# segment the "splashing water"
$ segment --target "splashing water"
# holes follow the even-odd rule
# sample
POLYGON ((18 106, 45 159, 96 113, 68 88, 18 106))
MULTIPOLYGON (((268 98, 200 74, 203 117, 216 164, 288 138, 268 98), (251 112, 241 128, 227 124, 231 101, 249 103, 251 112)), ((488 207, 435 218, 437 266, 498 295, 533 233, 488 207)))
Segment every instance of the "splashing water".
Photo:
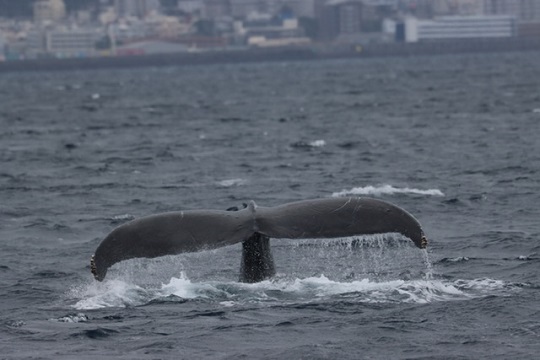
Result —
POLYGON ((425 279, 428 280, 432 279, 433 277, 433 265, 429 258, 429 254, 427 250, 428 249, 421 249, 426 267, 425 279))
POLYGON ((332 193, 332 197, 341 197, 353 195, 371 195, 378 196, 382 195, 405 194, 410 194, 432 196, 444 196, 444 194, 441 190, 437 189, 432 189, 424 190, 412 188, 398 188, 391 185, 386 184, 379 186, 374 186, 356 187, 349 190, 344 190, 337 192, 332 193))
POLYGON ((71 296, 81 298, 72 305, 76 310, 84 310, 113 307, 141 306, 155 301, 182 302, 193 300, 219 303, 228 306, 240 306, 247 303, 272 304, 278 303, 282 304, 345 299, 360 303, 427 303, 437 301, 465 300, 502 292, 510 287, 515 290, 518 286, 508 285, 501 281, 491 279, 457 280, 452 282, 437 280, 397 280, 378 282, 365 279, 348 282, 333 281, 324 276, 290 279, 275 279, 253 284, 233 282, 214 282, 196 283, 181 275, 178 279, 173 277, 168 283, 154 288, 143 289, 135 285, 116 280, 106 282, 102 285, 90 284, 77 290, 71 290, 71 296))
MULTIPOLYGON (((427 303, 437 301, 463 300, 518 289, 519 286, 492 279, 456 280, 452 281, 437 279, 427 250, 419 251, 412 246, 409 240, 399 235, 386 234, 359 238, 355 237, 338 239, 289 241, 284 239, 273 242, 273 250, 278 273, 273 279, 253 284, 240 283, 233 279, 214 275, 214 269, 207 269, 214 258, 233 259, 228 266, 236 266, 239 259, 221 250, 148 260, 131 260, 118 267, 114 276, 102 283, 92 281, 70 290, 67 295, 69 301, 76 310, 84 310, 111 307, 141 306, 154 302, 184 302, 192 300, 215 303, 225 306, 239 306, 249 303, 270 304, 298 303, 345 299, 361 303, 427 303), (136 281, 139 277, 137 266, 147 276, 141 281, 136 281), (199 265, 198 272, 191 276, 186 273, 199 265), (155 268, 169 268, 169 272, 156 273, 155 268), (282 258, 289 261, 285 264, 281 263, 282 258), (170 275, 179 269, 178 275, 170 275), (201 276, 203 267, 207 272, 201 276)), ((216 267, 220 268, 227 265, 222 261, 216 267)))

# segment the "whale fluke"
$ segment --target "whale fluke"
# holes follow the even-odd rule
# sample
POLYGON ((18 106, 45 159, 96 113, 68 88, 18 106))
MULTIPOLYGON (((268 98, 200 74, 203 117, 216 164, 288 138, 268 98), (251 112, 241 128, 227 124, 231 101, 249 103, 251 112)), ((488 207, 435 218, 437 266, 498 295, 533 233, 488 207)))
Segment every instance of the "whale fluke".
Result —
POLYGON ((242 242, 243 250, 241 273, 241 281, 248 282, 260 281, 274 275, 274 266, 269 244, 269 238, 307 239, 312 238, 333 238, 384 233, 399 233, 411 239, 418 248, 427 247, 427 240, 419 223, 411 214, 391 203, 371 198, 330 198, 300 201, 273 207, 259 207, 251 200, 244 209, 236 211, 202 210, 171 212, 140 218, 117 227, 101 242, 91 260, 91 270, 97 280, 101 281, 105 278, 108 268, 118 262, 133 258, 148 258, 213 249, 242 242))

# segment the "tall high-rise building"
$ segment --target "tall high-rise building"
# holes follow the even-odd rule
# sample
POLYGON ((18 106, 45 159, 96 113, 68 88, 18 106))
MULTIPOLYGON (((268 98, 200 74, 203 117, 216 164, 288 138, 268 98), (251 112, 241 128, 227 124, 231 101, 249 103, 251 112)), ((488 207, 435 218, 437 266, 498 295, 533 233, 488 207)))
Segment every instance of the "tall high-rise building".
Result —
POLYGON ((55 22, 60 20, 64 18, 66 14, 66 10, 65 5, 63 0, 40 0, 35 3, 33 8, 34 16, 34 21, 40 23, 47 21, 55 22))
POLYGON ((360 32, 361 7, 361 3, 350 2, 352 3, 345 3, 338 7, 339 25, 339 34, 352 34, 360 32))
POLYGON ((116 14, 121 17, 127 17, 131 16, 141 18, 143 18, 150 14, 153 11, 159 11, 160 7, 160 3, 159 0, 115 0, 114 2, 116 14))
POLYGON ((319 38, 322 40, 332 40, 341 35, 346 35, 356 34, 361 31, 361 21, 363 4, 360 1, 350 0, 344 1, 336 1, 324 3, 323 6, 317 9, 319 32, 319 38))

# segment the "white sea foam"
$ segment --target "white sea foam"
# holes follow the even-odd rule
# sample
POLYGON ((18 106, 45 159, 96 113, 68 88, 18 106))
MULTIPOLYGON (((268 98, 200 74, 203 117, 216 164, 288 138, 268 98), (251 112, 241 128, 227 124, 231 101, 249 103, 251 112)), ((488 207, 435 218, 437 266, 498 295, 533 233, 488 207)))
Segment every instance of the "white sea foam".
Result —
POLYGON ((142 305, 146 302, 148 291, 136 285, 127 283, 119 280, 110 280, 102 283, 92 282, 91 284, 78 288, 72 289, 69 295, 75 297, 82 297, 73 307, 80 310, 84 309, 86 310, 103 308, 108 307, 121 307, 142 305))
POLYGON ((111 220, 116 221, 127 221, 132 220, 136 217, 130 214, 120 214, 122 215, 117 215, 112 217, 111 220))
POLYGON ((476 290, 484 292, 491 290, 501 289, 505 287, 505 283, 501 280, 497 280, 486 278, 480 278, 482 279, 466 280, 459 280, 455 281, 456 286, 460 289, 467 290, 476 290))
POLYGON ((163 284, 160 290, 156 291, 157 295, 165 297, 172 295, 185 299, 205 298, 209 298, 209 294, 217 294, 221 291, 209 283, 192 283, 183 272, 179 278, 172 278, 168 284, 163 284))
POLYGON ((340 197, 354 195, 372 195, 377 196, 382 195, 405 194, 411 194, 431 196, 444 196, 444 194, 441 190, 437 189, 432 189, 424 190, 412 188, 399 188, 388 184, 378 186, 374 186, 356 187, 349 190, 343 190, 339 192, 334 192, 331 197, 340 197))
POLYGON ((49 319, 49 321, 55 322, 70 323, 74 323, 87 322, 88 320, 88 316, 83 313, 78 313, 76 314, 69 315, 62 317, 53 319, 49 319))
POLYGON ((192 282, 183 274, 178 278, 173 278, 166 284, 146 289, 117 280, 111 280, 99 284, 93 283, 83 288, 71 291, 71 296, 82 298, 73 305, 74 309, 85 310, 112 307, 141 306, 160 299, 178 298, 178 302, 193 299, 215 302, 227 307, 256 302, 262 303, 275 302, 286 303, 311 302, 323 298, 346 298, 347 300, 368 303, 428 303, 441 301, 464 300, 496 294, 513 287, 500 280, 488 279, 458 280, 452 281, 428 279, 408 280, 399 279, 379 282, 368 279, 347 282, 332 280, 323 275, 313 277, 290 279, 282 278, 251 284, 232 282, 192 282))
POLYGON ((317 140, 315 140, 309 143, 310 146, 315 147, 322 147, 326 145, 326 141, 321 139, 317 140))
POLYGON ((224 180, 217 182, 218 185, 224 187, 240 186, 246 184, 247 182, 247 180, 240 178, 236 178, 234 179, 230 179, 224 180))

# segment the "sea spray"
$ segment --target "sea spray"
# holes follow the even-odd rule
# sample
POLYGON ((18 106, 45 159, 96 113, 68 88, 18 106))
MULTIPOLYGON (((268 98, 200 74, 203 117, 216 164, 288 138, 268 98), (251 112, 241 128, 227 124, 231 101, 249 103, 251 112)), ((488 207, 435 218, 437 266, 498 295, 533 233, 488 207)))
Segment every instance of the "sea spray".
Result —
POLYGON ((426 266, 426 270, 425 277, 426 280, 432 280, 433 278, 433 265, 431 261, 430 262, 429 254, 427 250, 428 249, 421 249, 423 257, 424 262, 426 266))
POLYGON ((278 271, 292 277, 316 276, 322 274, 333 280, 340 281, 351 281, 367 278, 379 281, 384 281, 398 278, 405 279, 420 278, 425 271, 425 267, 422 256, 409 239, 399 234, 376 234, 330 239, 279 240, 272 243, 278 271), (290 259, 288 269, 283 271, 279 264, 279 260, 284 258, 290 259))
POLYGON ((509 284, 499 280, 488 279, 458 280, 453 281, 420 279, 412 280, 395 279, 380 281, 365 278, 349 281, 335 281, 322 274, 317 276, 275 279, 252 284, 233 282, 193 282, 182 275, 178 278, 172 278, 169 283, 157 287, 144 289, 144 296, 141 296, 141 289, 135 285, 108 280, 109 286, 101 287, 101 293, 95 293, 96 288, 78 294, 83 297, 71 306, 80 311, 100 308, 141 306, 164 301, 182 303, 193 301, 200 303, 214 303, 229 307, 245 304, 289 304, 310 303, 319 298, 338 298, 347 302, 370 303, 415 303, 422 304, 439 301, 466 300, 496 294, 503 294, 521 289, 517 285, 509 284))
POLYGON ((404 187, 406 188, 399 188, 388 184, 383 184, 385 185, 373 186, 356 187, 348 190, 344 190, 337 192, 332 193, 332 197, 339 197, 359 195, 365 195, 378 196, 385 195, 404 194, 408 194, 430 196, 445 196, 441 190, 437 189, 427 189, 427 190, 412 188, 404 187))

